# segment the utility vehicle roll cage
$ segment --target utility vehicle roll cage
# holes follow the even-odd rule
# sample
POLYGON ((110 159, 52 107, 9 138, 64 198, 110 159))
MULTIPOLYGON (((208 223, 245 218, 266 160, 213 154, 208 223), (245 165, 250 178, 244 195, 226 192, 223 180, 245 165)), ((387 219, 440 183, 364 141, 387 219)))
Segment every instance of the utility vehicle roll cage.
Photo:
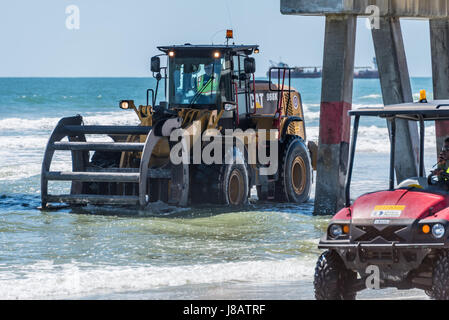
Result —
POLYGON ((399 119, 419 122, 419 134, 420 138, 419 149, 419 177, 424 177, 425 173, 424 164, 424 155, 425 121, 442 121, 449 120, 449 100, 437 100, 426 102, 406 103, 373 108, 367 107, 349 111, 348 114, 354 117, 353 129, 350 147, 350 151, 348 167, 348 172, 345 187, 345 204, 348 208, 351 205, 350 200, 350 188, 357 138, 360 117, 365 116, 372 116, 388 119, 390 143, 390 161, 389 184, 389 190, 394 190, 394 178, 396 131, 396 119, 399 119))

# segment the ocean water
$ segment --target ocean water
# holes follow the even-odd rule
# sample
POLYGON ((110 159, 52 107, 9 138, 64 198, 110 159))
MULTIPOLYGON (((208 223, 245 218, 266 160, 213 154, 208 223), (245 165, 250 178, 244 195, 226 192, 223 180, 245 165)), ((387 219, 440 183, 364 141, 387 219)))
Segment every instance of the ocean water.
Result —
MULTIPOLYGON (((247 207, 232 211, 221 208, 205 206, 198 208, 173 208, 158 202, 146 211, 132 212, 114 208, 107 209, 90 206, 79 210, 40 211, 40 174, 43 152, 50 133, 61 117, 82 114, 86 124, 138 124, 135 112, 118 109, 118 101, 122 99, 134 99, 137 105, 145 103, 146 88, 154 88, 155 80, 148 78, 66 79, 44 78, 0 78, 0 299, 198 299, 259 299, 313 299, 313 268, 320 253, 317 244, 331 217, 312 217, 314 192, 309 202, 301 205, 257 203, 254 189, 252 193, 253 202, 247 207)), ((352 190, 353 197, 366 192, 384 188, 388 185, 388 138, 385 121, 370 118, 361 122, 352 190)), ((308 140, 318 140, 319 107, 321 86, 321 79, 293 79, 292 84, 302 95, 304 106, 308 140)), ((359 79, 354 82, 353 107, 383 105, 379 81, 359 79)), ((394 290, 362 293, 361 298, 425 298, 421 291, 399 292, 394 290)), ((434 125, 430 122, 427 126, 426 147, 426 166, 429 170, 436 161, 434 125)), ((430 78, 413 78, 412 85, 416 98, 420 89, 426 89, 431 99, 432 83, 430 78)), ((71 169, 69 153, 57 153, 52 169, 71 169)), ((69 185, 62 183, 50 184, 50 192, 60 193, 67 192, 69 185)), ((157 100, 164 99, 162 90, 157 100)))

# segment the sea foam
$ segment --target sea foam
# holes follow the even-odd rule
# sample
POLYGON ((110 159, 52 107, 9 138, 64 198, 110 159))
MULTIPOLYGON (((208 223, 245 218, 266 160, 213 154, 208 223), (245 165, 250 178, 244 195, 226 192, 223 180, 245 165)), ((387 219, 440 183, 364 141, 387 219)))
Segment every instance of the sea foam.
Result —
POLYGON ((116 266, 83 264, 74 262, 60 265, 55 264, 51 261, 44 261, 28 265, 6 266, 0 265, 0 299, 43 299, 66 298, 78 298, 92 295, 149 290, 164 287, 169 287, 196 284, 205 284, 229 282, 235 281, 249 283, 255 282, 260 283, 274 281, 290 281, 311 279, 315 262, 312 258, 302 257, 275 261, 269 260, 188 265, 184 266, 116 266))

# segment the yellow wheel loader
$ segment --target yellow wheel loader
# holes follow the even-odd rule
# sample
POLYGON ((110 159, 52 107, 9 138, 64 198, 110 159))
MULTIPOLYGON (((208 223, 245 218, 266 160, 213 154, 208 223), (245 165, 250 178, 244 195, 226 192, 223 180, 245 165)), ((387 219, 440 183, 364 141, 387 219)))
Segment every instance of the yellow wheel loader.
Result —
POLYGON ((255 60, 251 56, 259 50, 257 45, 184 45, 157 47, 163 53, 151 59, 151 70, 157 81, 156 88, 147 90, 147 104, 136 107, 133 100, 120 100, 120 108, 135 111, 141 124, 133 126, 116 126, 84 125, 82 116, 68 117, 60 120, 49 139, 42 164, 41 183, 42 208, 46 208, 55 203, 65 203, 71 205, 102 204, 146 207, 150 202, 161 201, 180 206, 202 203, 211 203, 229 205, 239 205, 247 203, 252 186, 256 186, 259 199, 264 201, 301 203, 308 200, 311 188, 313 164, 316 160, 316 147, 313 143, 306 146, 306 134, 301 97, 290 85, 290 68, 277 68, 278 80, 255 81, 255 60), (50 167, 55 151, 71 151, 72 159, 72 172, 51 171, 50 167), (48 194, 49 181, 71 181, 71 194, 48 194), (112 138, 110 142, 89 142, 87 138, 92 135, 107 135, 112 138), (165 101, 156 104, 160 81, 165 82, 165 101), (166 66, 161 67, 161 56, 167 61, 166 66))

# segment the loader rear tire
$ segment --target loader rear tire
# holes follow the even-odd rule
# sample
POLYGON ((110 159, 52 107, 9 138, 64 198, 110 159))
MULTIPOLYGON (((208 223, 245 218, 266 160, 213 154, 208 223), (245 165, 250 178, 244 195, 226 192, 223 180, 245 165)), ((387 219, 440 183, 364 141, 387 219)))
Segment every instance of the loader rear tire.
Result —
POLYGON ((282 148, 279 166, 279 179, 276 184, 275 191, 275 201, 282 202, 303 203, 309 200, 311 189, 312 172, 310 159, 307 148, 304 143, 303 140, 298 137, 290 136, 287 140, 282 148))

